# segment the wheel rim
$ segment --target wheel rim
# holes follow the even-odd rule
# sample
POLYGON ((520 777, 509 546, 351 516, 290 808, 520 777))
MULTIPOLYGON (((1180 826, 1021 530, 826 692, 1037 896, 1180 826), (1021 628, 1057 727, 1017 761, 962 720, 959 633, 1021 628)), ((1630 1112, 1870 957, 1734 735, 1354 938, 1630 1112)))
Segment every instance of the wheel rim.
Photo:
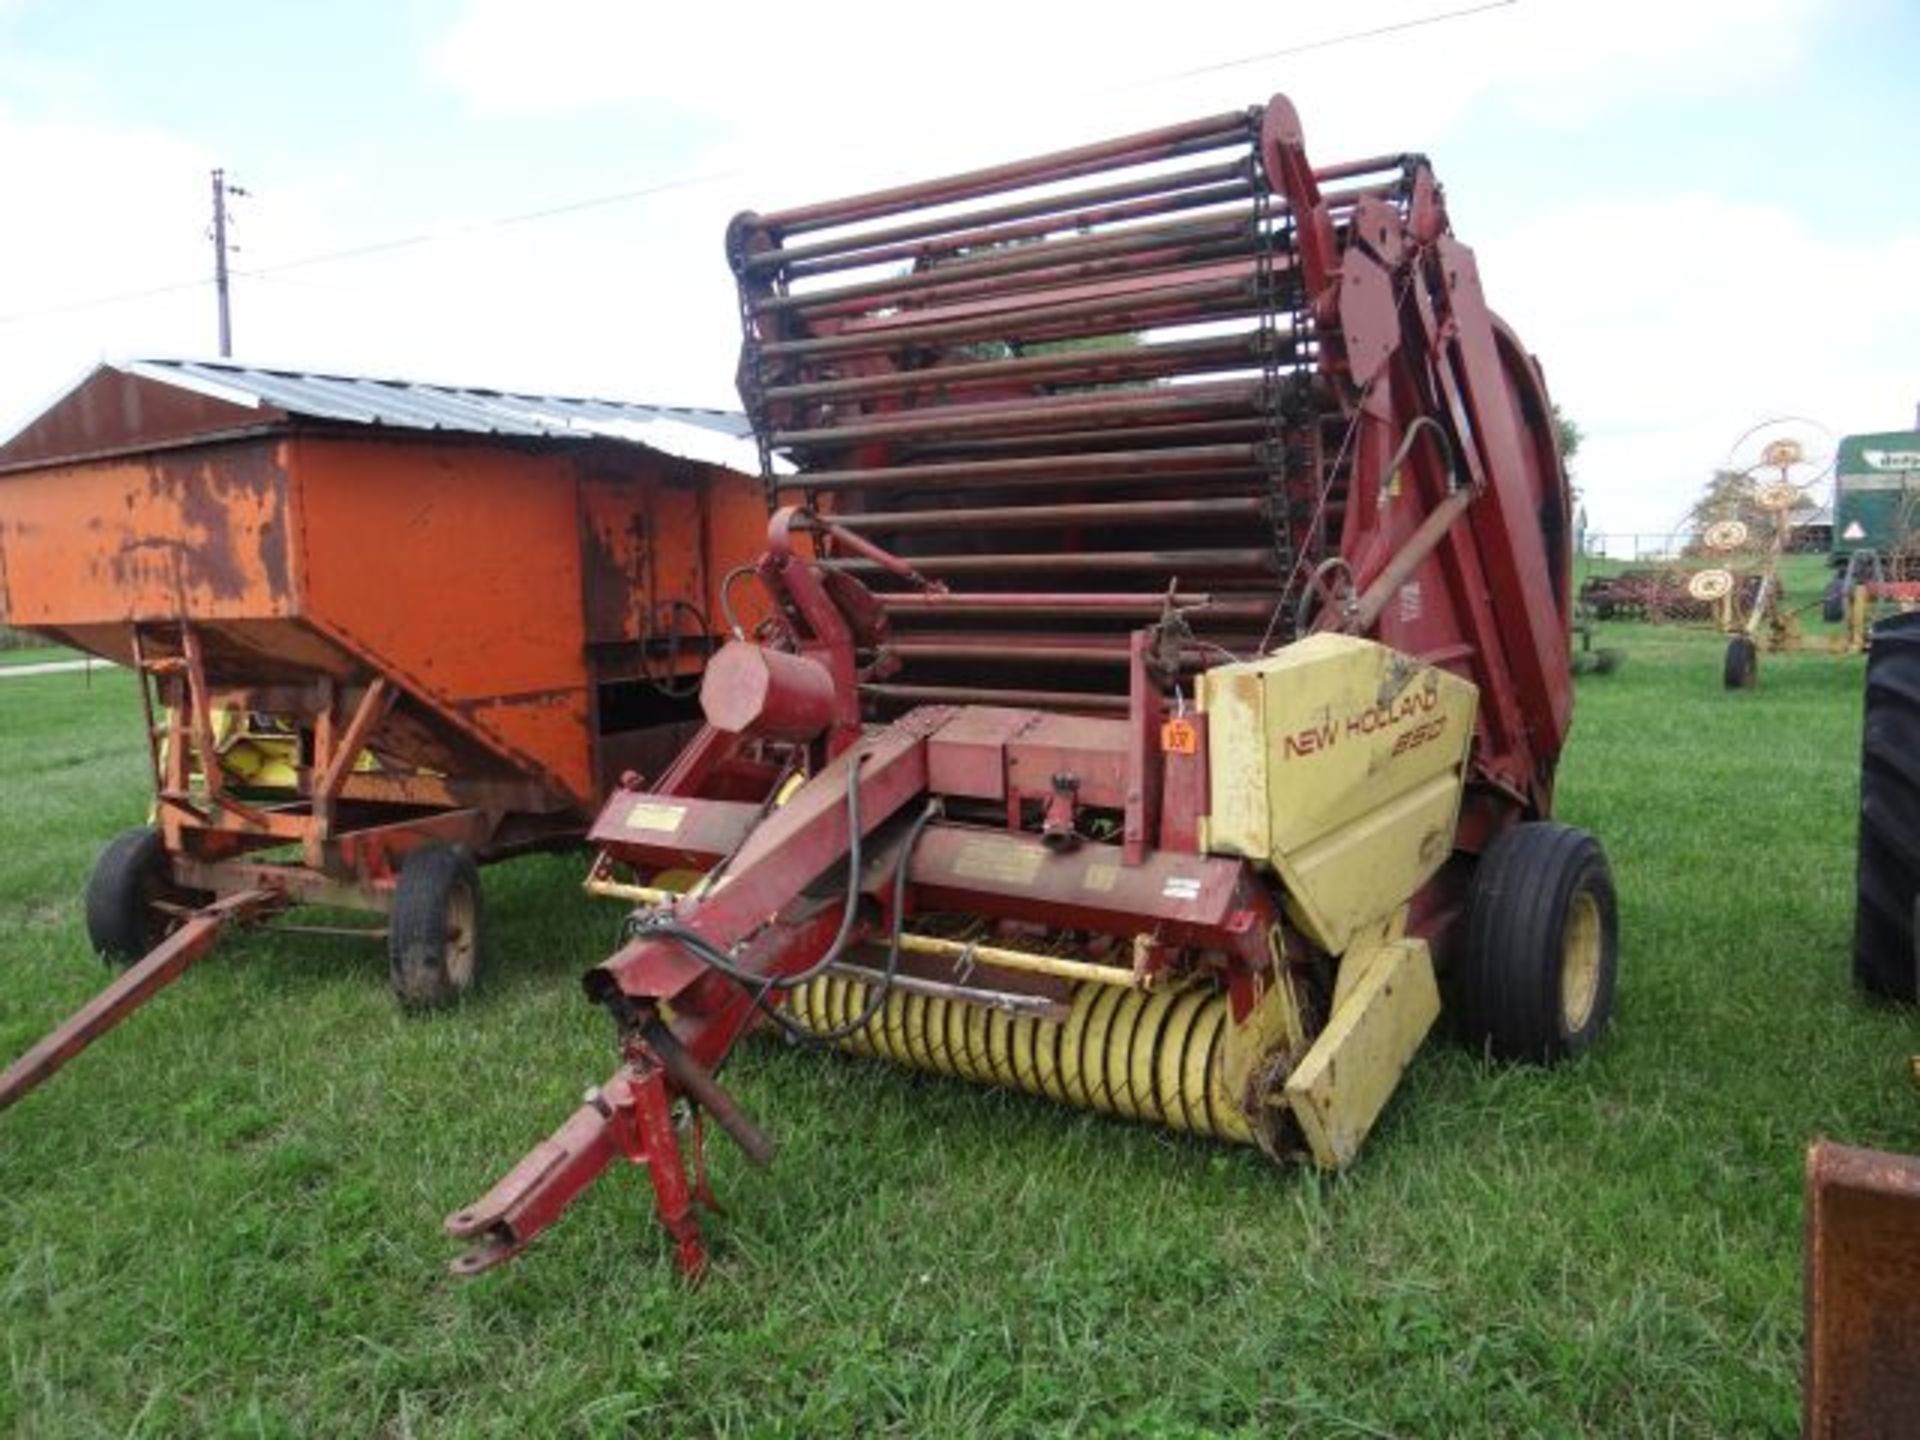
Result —
POLYGON ((1573 1035, 1583 1030, 1593 1015, 1599 994, 1603 941, 1599 903, 1591 893, 1583 890, 1575 894, 1570 905, 1563 934, 1563 951, 1561 969, 1561 1011, 1566 1034, 1573 1035))
POLYGON ((475 893, 469 886, 459 885, 448 895, 444 963, 446 974, 456 990, 465 991, 471 984, 475 972, 477 948, 477 906, 475 893))

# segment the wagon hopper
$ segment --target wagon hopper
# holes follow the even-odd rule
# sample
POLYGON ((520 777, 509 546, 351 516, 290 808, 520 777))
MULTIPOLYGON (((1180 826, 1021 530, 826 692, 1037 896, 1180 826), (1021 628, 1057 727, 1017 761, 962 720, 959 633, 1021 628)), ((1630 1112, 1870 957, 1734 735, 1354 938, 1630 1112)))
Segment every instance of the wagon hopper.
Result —
POLYGON ((766 515, 742 416, 174 361, 103 365, 0 449, 0 620, 133 668, 139 677, 151 763, 153 822, 109 843, 87 887, 87 927, 97 950, 132 969, 0 1081, 0 1103, 9 1102, 206 950, 224 925, 311 901, 385 912, 394 988, 405 1003, 442 1004, 469 986, 485 943, 475 865, 525 849, 577 841, 607 790, 629 771, 656 775, 696 726, 695 689, 718 626, 718 578, 734 557, 752 555, 766 515))

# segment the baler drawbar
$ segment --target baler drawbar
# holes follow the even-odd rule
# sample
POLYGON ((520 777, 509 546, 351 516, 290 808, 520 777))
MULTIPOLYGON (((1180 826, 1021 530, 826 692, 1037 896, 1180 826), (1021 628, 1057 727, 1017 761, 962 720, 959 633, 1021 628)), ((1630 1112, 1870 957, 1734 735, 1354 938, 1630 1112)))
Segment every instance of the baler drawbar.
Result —
POLYGON ((1472 252, 1454 238, 1428 163, 1412 154, 1313 169, 1290 103, 1268 105, 939 181, 735 221, 727 234, 746 332, 740 374, 775 512, 756 576, 773 617, 716 654, 702 679, 703 729, 661 777, 616 792, 595 823, 592 891, 635 904, 623 945, 584 978, 617 1025, 621 1063, 571 1118, 446 1228, 474 1245, 454 1266, 470 1274, 517 1254, 617 1157, 645 1164, 684 1270, 702 1270, 703 1115, 764 1164, 774 1145, 715 1079, 741 1036, 764 1024, 804 1039, 1338 1167, 1352 1160, 1445 1002, 1465 1040, 1502 1058, 1548 1064, 1584 1052, 1608 1023, 1617 961, 1617 913, 1607 860, 1593 837, 1550 820, 1555 766, 1571 721, 1569 495, 1538 367, 1486 306, 1472 252))

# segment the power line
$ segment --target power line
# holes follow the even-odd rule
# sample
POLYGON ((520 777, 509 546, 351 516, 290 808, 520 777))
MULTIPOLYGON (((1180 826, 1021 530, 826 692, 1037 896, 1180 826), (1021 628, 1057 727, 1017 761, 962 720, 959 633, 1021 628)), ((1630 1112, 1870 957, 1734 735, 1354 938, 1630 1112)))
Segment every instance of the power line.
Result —
POLYGON ((1513 6, 1519 0, 1486 0, 1486 2, 1448 11, 1433 13, 1375 27, 1293 45, 1254 55, 1213 63, 1174 73, 1150 81, 1138 82, 1140 86, 1162 84, 1230 70, 1421 28, 1513 6))
MULTIPOLYGON (((755 173, 751 166, 676 178, 606 194, 467 223, 332 250, 269 265, 231 270, 232 276, 267 279, 284 272, 419 247, 494 230, 582 212, 743 177, 755 173)), ((1487 0, 1478 4, 1419 16, 1149 78, 1067 99, 1149 88, 1444 23, 1516 5, 1520 0, 1487 0)), ((192 280, 86 299, 41 309, 0 315, 0 326, 106 307, 217 283, 225 291, 225 275, 213 280, 192 280)))

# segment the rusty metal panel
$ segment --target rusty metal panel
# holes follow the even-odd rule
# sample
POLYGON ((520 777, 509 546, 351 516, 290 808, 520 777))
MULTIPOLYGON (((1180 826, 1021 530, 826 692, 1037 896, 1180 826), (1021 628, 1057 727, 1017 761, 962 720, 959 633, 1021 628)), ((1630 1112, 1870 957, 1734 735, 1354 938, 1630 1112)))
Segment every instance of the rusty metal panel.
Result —
POLYGON ((297 492, 302 608, 315 626, 352 647, 373 667, 508 758, 588 806, 594 797, 574 463, 562 454, 533 455, 454 441, 417 443, 308 436, 289 441, 287 467, 297 492))
POLYGON ((1920 1158, 1818 1141, 1808 1151, 1806 1179, 1806 1370, 1804 1390, 1804 1434, 1814 1440, 1911 1436, 1920 1425, 1920 1158))
POLYGON ((4 622, 18 626, 76 626, 178 618, 252 620, 283 618, 295 613, 287 477, 276 442, 264 438, 121 459, 60 466, 0 476, 0 538, 8 581, 4 622))
POLYGON ((0 447, 0 470, 162 447, 184 439, 251 430, 283 420, 285 414, 246 396, 225 397, 155 383, 113 365, 103 365, 88 375, 0 447))
MULTIPOLYGON (((581 460, 580 497, 584 595, 588 639, 594 644, 629 643, 720 632, 720 586, 729 568, 753 559, 765 542, 766 506, 758 481, 731 469, 674 462, 639 450, 626 453, 607 448, 581 460)), ((737 584, 731 597, 742 623, 751 626, 765 616, 761 586, 737 584)))

